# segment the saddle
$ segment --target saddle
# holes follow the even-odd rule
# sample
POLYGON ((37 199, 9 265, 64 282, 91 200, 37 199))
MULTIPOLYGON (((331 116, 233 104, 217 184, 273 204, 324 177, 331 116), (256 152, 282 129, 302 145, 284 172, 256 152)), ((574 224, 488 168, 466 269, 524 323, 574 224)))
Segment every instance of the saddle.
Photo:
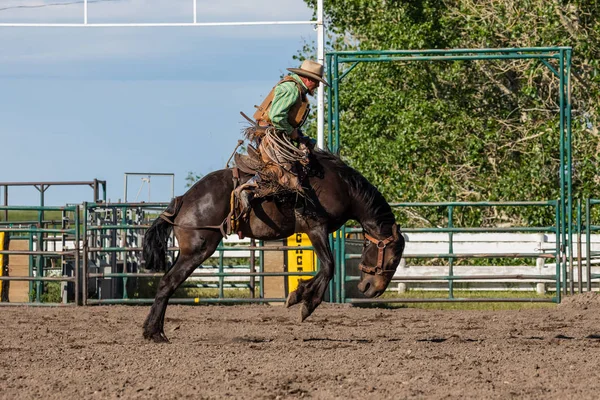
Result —
POLYGON ((263 167, 263 163, 261 162, 260 157, 256 151, 253 146, 248 146, 248 153, 247 155, 239 153, 234 154, 234 162, 236 167, 241 171, 247 174, 255 174, 259 172, 263 167))
POLYGON ((236 153, 234 157, 235 165, 242 171, 246 173, 256 175, 260 178, 258 188, 255 192, 255 197, 264 197, 284 192, 303 194, 302 183, 307 174, 309 168, 308 161, 308 151, 301 145, 300 149, 295 146, 286 135, 279 133, 271 126, 265 127, 253 126, 245 130, 246 136, 256 145, 248 144, 247 155, 236 153))

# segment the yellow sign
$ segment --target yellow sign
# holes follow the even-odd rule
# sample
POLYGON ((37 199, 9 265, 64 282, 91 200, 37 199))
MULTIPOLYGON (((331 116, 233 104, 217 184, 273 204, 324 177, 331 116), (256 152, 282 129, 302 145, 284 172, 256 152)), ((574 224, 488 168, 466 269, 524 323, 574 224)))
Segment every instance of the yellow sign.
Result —
MULTIPOLYGON (((294 250, 287 250, 287 264, 288 272, 312 272, 316 271, 317 262, 317 258, 313 250, 294 249, 294 250)), ((312 246, 312 245, 306 234, 298 233, 287 238, 287 246, 296 246, 301 247, 312 246)), ((290 275, 288 278, 288 293, 296 289, 300 280, 310 279, 310 276, 296 276, 290 275)))

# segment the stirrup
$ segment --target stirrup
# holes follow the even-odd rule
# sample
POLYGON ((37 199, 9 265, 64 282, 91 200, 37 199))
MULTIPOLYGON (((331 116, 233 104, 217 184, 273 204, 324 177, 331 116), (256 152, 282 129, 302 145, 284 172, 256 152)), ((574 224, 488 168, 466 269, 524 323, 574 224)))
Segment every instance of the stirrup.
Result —
POLYGON ((239 197, 238 197, 240 201, 242 206, 242 210, 240 214, 240 218, 243 218, 248 216, 251 209, 252 208, 250 203, 252 199, 250 196, 254 194, 254 193, 249 190, 245 189, 247 190, 243 190, 239 191, 239 197))

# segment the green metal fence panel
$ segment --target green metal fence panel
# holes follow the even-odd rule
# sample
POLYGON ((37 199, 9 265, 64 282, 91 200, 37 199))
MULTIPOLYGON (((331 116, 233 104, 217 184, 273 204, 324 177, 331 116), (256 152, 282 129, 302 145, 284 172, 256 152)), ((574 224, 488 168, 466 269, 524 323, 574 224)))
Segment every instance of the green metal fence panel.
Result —
POLYGON ((0 302, 0 306, 13 305, 78 305, 79 276, 77 267, 79 260, 79 230, 81 229, 79 221, 80 206, 49 207, 51 206, 40 206, 0 206, 0 211, 4 212, 7 220, 0 225, 0 231, 8 233, 10 240, 22 240, 26 237, 29 245, 27 250, 1 250, 0 253, 9 256, 9 267, 10 265, 10 256, 29 256, 28 276, 0 276, 0 281, 29 281, 28 301, 15 303, 0 302), (61 290, 59 293, 62 297, 61 302, 55 301, 44 301, 43 297, 45 289, 44 283, 50 282, 69 283, 75 287, 74 299, 71 303, 61 290), (10 212, 22 211, 38 214, 35 221, 20 221, 16 224, 9 220, 10 212), (58 264, 61 271, 60 276, 46 276, 46 260, 59 260, 58 264), (46 228, 56 225, 57 221, 45 221, 46 212, 62 212, 61 228, 46 228), (60 235, 63 246, 61 250, 46 250, 47 245, 52 241, 56 242, 60 235), (73 276, 64 275, 67 256, 74 264, 73 276), (67 223, 66 218, 67 213, 73 213, 72 228, 66 228, 67 223), (73 237, 73 249, 64 249, 67 237, 73 237), (53 238, 48 234, 54 234, 53 238), (31 293, 35 293, 34 298, 31 293))
MULTIPOLYGON (((328 147, 333 153, 338 153, 341 145, 340 140, 340 82, 360 63, 397 62, 492 60, 504 60, 525 59, 538 60, 559 78, 559 112, 560 192, 559 205, 557 213, 559 223, 556 228, 556 234, 560 244, 558 260, 568 260, 569 270, 573 265, 573 234, 572 161, 571 109, 570 90, 571 81, 570 77, 572 48, 557 46, 551 47, 507 48, 497 49, 451 49, 405 50, 336 51, 326 53, 328 80, 330 84, 328 91, 328 147), (550 61, 558 62, 558 68, 553 67, 550 61), (346 66, 344 71, 340 72, 341 66, 346 66)), ((562 267, 562 281, 567 282, 566 265, 562 267)), ((562 289, 566 294, 567 286, 562 284, 562 289)), ((452 235, 451 225, 446 230, 452 235)), ((450 281, 450 293, 452 293, 452 281, 450 281)), ((561 294, 556 294, 559 302, 561 294)), ((561 265, 557 260, 557 269, 561 265)), ((449 258, 451 265, 454 258, 449 258)))
MULTIPOLYGON (((561 262, 560 241, 558 235, 560 231, 560 200, 550 201, 496 202, 463 202, 409 203, 396 203, 391 206, 397 209, 412 207, 446 207, 448 214, 448 228, 433 227, 429 228, 402 228, 404 233, 417 232, 446 233, 448 237, 448 253, 409 254, 405 252, 404 258, 437 259, 446 259, 448 263, 448 274, 440 276, 427 276, 411 277, 395 275, 393 280, 410 281, 446 281, 448 295, 447 299, 420 299, 398 298, 372 299, 351 298, 343 297, 342 302, 357 303, 390 303, 413 302, 480 301, 485 302, 493 300, 486 298, 460 298, 455 296, 455 282, 470 280, 541 280, 553 282, 555 286, 555 297, 549 299, 531 298, 505 299, 511 302, 519 301, 528 302, 560 302, 560 296, 564 280, 560 279, 564 264, 561 262), (554 210, 554 226, 495 228, 497 227, 475 228, 454 226, 454 210, 463 207, 491 207, 509 206, 532 207, 548 207, 554 210), (555 235, 556 245, 553 251, 542 250, 538 252, 482 253, 454 253, 454 233, 487 232, 491 233, 506 232, 536 232, 555 235), (554 259, 556 266, 554 274, 540 275, 528 275, 520 274, 516 275, 494 274, 462 276, 454 273, 454 262, 459 259, 483 259, 485 258, 519 258, 554 259)), ((348 276, 344 273, 348 270, 345 263, 350 260, 360 258, 360 254, 352 254, 344 253, 342 266, 344 286, 349 282, 359 281, 359 276, 348 276)), ((345 228, 344 233, 362 233, 360 228, 345 228)), ((500 298, 492 301, 505 301, 500 298)))

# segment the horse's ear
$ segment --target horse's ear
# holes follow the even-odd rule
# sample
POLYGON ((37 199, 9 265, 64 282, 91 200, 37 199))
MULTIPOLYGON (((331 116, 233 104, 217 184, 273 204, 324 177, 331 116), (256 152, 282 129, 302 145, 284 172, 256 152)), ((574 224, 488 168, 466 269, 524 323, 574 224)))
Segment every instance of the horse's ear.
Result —
POLYGON ((393 236, 395 241, 399 240, 399 229, 397 225, 395 224, 393 224, 392 229, 393 236))

